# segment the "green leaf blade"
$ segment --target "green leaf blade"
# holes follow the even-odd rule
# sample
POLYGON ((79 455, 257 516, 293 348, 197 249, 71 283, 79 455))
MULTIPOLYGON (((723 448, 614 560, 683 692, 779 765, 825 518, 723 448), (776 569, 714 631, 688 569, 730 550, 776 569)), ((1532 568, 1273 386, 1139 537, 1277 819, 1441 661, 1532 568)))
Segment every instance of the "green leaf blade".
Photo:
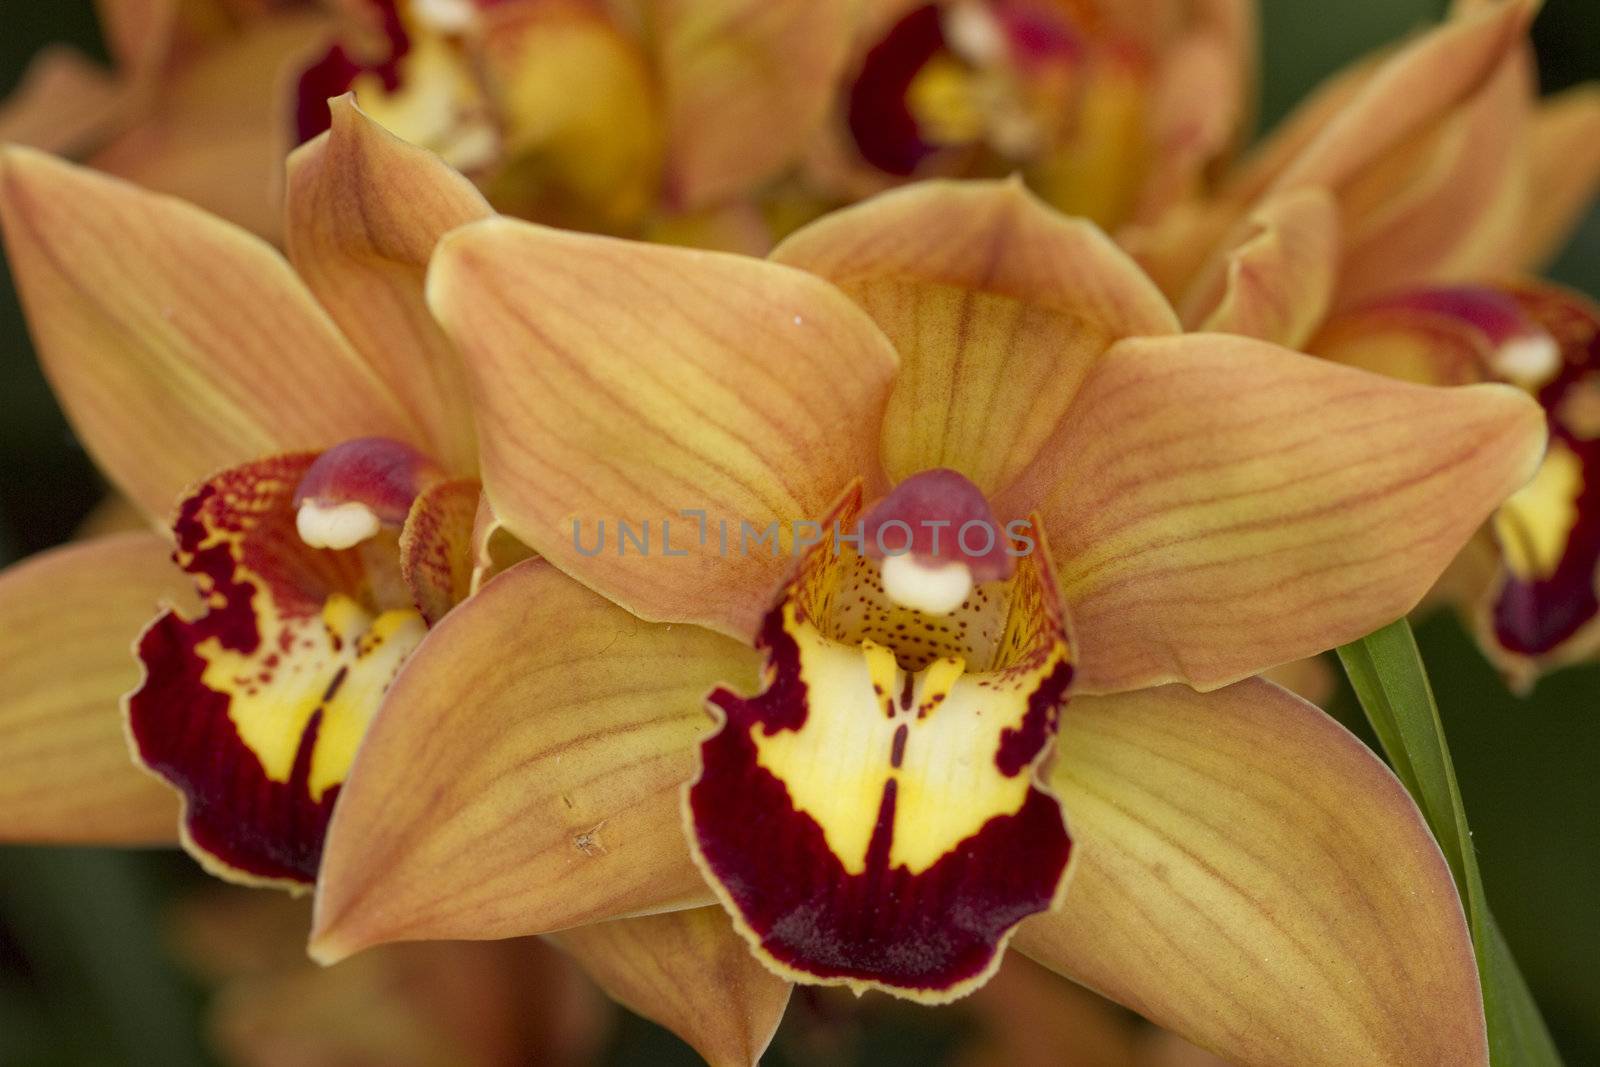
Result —
POLYGON ((1434 697, 1411 628, 1404 618, 1338 650, 1357 696, 1395 773, 1414 798, 1434 834, 1456 880, 1468 919, 1483 990, 1492 1067, 1561 1067, 1561 1060, 1529 989, 1489 909, 1463 805, 1434 697))

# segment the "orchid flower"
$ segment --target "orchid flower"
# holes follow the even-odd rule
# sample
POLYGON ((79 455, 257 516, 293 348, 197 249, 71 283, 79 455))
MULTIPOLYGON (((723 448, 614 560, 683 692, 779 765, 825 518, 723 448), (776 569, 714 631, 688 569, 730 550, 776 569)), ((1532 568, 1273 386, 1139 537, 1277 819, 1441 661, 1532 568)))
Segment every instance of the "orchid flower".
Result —
POLYGON ((1496 384, 1442 389, 1399 382, 1242 337, 1185 333, 1158 289, 1093 224, 1056 215, 1014 182, 931 183, 888 194, 812 223, 764 261, 573 234, 502 219, 469 224, 442 239, 428 273, 429 305, 466 360, 479 424, 485 492, 501 522, 540 556, 501 573, 433 630, 392 687, 341 792, 318 881, 312 953, 329 962, 384 941, 553 934, 622 1001, 678 1030, 714 1062, 751 1062, 767 1042, 795 981, 946 1003, 984 984, 1012 946, 1239 1064, 1485 1063, 1482 1007, 1467 931, 1447 868, 1407 794, 1371 753, 1318 710, 1253 674, 1354 638, 1410 609, 1491 511, 1530 477, 1545 444, 1543 414, 1522 391, 1496 384), (898 524, 914 533, 901 552, 878 552, 875 534, 898 524), (1004 530, 977 546, 923 531, 1004 530))
POLYGON ((0 575, 7 687, 0 709, 0 831, 9 839, 139 842, 181 840, 206 867, 230 879, 305 887, 314 879, 325 826, 356 745, 401 662, 465 593, 493 521, 480 522, 475 440, 464 377, 451 347, 423 308, 422 271, 437 235, 490 212, 475 188, 428 153, 396 140, 343 101, 335 104, 335 130, 297 152, 290 163, 287 232, 292 267, 264 242, 193 207, 24 149, 7 149, 0 175, 0 217, 12 267, 45 370, 78 434, 110 480, 156 526, 64 547, 24 562, 0 575), (171 794, 128 760, 128 739, 138 760, 182 794, 181 823, 171 794), (116 707, 127 690, 127 741, 116 707))
POLYGON ((1332 110, 1315 101, 1260 158, 1257 201, 1191 284, 1182 302, 1189 325, 1264 338, 1406 380, 1444 384, 1499 380, 1527 390, 1546 408, 1553 445, 1535 480, 1502 508, 1447 574, 1436 598, 1460 602, 1484 650, 1517 688, 1528 688, 1542 669, 1593 657, 1600 648, 1596 586, 1600 573, 1600 548, 1585 492, 1597 428, 1584 418, 1598 372, 1600 317, 1592 301, 1529 279, 1600 191, 1600 92, 1584 86, 1534 110, 1520 38, 1521 8, 1507 5, 1459 17, 1376 68, 1335 82, 1332 110), (1415 110, 1396 116, 1395 100, 1415 101, 1415 110))
POLYGON ((1109 226, 1158 218, 1170 207, 1205 191, 1207 171, 1235 149, 1253 102, 1256 11, 1251 0, 1159 0, 1144 4, 1032 0, 879 0, 863 5, 856 31, 854 54, 835 100, 834 114, 809 162, 809 180, 825 194, 849 201, 909 178, 1024 175, 1032 189, 1058 208, 1109 226))
POLYGON ((276 97, 284 67, 328 30, 329 18, 312 3, 295 0, 99 0, 96 6, 114 69, 109 72, 74 50, 62 47, 41 51, 15 94, 0 102, 0 143, 18 143, 85 160, 89 165, 156 190, 179 196, 272 239, 281 236, 281 212, 277 202, 283 155, 290 144, 276 97))
POLYGON ((437 152, 479 182, 500 209, 569 225, 657 234, 664 239, 764 248, 771 242, 760 214, 740 198, 795 162, 820 123, 846 54, 850 14, 845 0, 653 0, 646 4, 585 0, 213 0, 195 6, 171 0, 104 0, 101 16, 120 69, 110 76, 76 54, 46 52, 24 90, 0 108, 0 139, 86 157, 92 165, 197 202, 271 238, 282 236, 277 187, 283 153, 329 128, 328 99, 352 92, 371 117, 405 139, 437 152))
POLYGON ((763 245, 767 241, 761 220, 749 212, 722 220, 716 211, 792 163, 817 126, 844 57, 849 8, 840 0, 655 0, 641 5, 590 0, 348 0, 353 25, 299 72, 296 82, 296 136, 303 140, 326 128, 326 99, 349 90, 378 122, 411 141, 430 148, 479 181, 498 208, 516 214, 615 233, 662 227, 673 237, 763 245))

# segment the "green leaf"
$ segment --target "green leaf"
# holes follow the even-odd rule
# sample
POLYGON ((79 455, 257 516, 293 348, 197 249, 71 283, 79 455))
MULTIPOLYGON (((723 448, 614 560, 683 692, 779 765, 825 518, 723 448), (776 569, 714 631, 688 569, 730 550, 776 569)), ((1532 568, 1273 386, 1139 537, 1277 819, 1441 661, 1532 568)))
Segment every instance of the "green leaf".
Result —
POLYGON ((1403 619, 1339 649, 1339 655, 1362 706, 1395 773, 1415 799, 1434 834, 1451 869, 1465 905, 1483 988, 1492 1067, 1560 1067, 1561 1060, 1532 996, 1489 909, 1456 779, 1434 697, 1409 624, 1403 619))

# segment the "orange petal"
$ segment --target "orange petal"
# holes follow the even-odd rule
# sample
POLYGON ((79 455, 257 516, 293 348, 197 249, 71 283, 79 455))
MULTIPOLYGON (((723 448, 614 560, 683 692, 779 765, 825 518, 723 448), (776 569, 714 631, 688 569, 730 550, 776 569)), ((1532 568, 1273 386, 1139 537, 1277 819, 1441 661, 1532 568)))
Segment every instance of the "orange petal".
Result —
POLYGON ((402 141, 363 115, 348 95, 332 103, 332 130, 297 150, 288 161, 286 252, 300 275, 362 356, 393 388, 416 424, 426 429, 434 453, 449 469, 467 474, 475 468, 476 447, 465 375, 454 349, 427 311, 423 296, 425 267, 439 238, 450 229, 493 213, 474 186, 432 154, 402 141))
POLYGON ((361 362, 280 256, 258 239, 185 204, 24 149, 8 149, 0 166, 0 215, 11 266, 45 370, 79 435, 114 482, 148 514, 164 517, 184 489, 220 468, 278 450, 329 445, 369 433, 414 440, 418 437, 386 386, 361 362))
POLYGON ((24 144, 59 154, 76 154, 90 149, 107 135, 121 116, 129 95, 108 73, 73 49, 57 46, 41 50, 29 64, 19 85, 0 102, 0 143, 24 144))
POLYGON ((429 304, 460 348, 475 383, 486 493, 509 530, 543 556, 644 619, 700 623, 737 636, 752 633, 790 562, 780 548, 792 539, 791 523, 821 514, 852 478, 876 475, 876 431, 897 361, 893 349, 864 314, 834 288, 802 272, 747 258, 571 234, 503 219, 466 226, 443 241, 429 276, 429 304), (779 535, 767 548, 749 541, 770 530, 779 535))
POLYGON ((177 196, 274 241, 282 228, 281 188, 283 159, 290 145, 282 82, 296 56, 320 40, 328 22, 308 5, 273 17, 253 20, 248 31, 204 42, 155 87, 144 118, 88 159, 98 169, 123 177, 149 189, 177 196))
POLYGON ((1449 869, 1407 793, 1373 754, 1322 712, 1267 683, 1252 680, 1206 695, 1177 685, 1114 697, 1075 699, 1064 720, 1054 781, 1083 847, 1081 862, 1061 911, 1025 922, 1016 940, 1021 951, 1243 1067, 1487 1065, 1484 1016, 1471 942, 1449 869))
POLYGON ((1575 225, 1580 221, 1600 190, 1600 84, 1589 83, 1550 97, 1539 105, 1530 128, 1529 160, 1531 168, 1528 194, 1515 258, 1516 266, 1527 271, 1539 268, 1560 251, 1575 225))
POLYGON ((178 825, 177 798, 131 759, 119 709, 121 697, 138 683, 138 669, 132 645, 164 601, 193 599, 181 574, 171 563, 167 540, 149 532, 132 532, 59 548, 17 564, 0 574, 0 660, 5 666, 5 687, 0 692, 0 840, 110 844, 175 843, 178 825))
POLYGON ((95 9, 107 47, 119 67, 137 76, 150 75, 167 58, 174 39, 180 0, 95 0, 95 9))
POLYGON ((1239 41, 1218 34, 1200 33, 1176 44, 1164 59, 1150 100, 1151 155, 1156 163, 1148 169, 1134 213, 1135 219, 1154 220, 1177 203, 1196 197, 1205 189, 1206 171, 1237 139, 1246 102, 1239 64, 1247 60, 1239 41))
MULTIPOLYGON (((1363 59, 1332 79, 1258 149, 1224 186, 1221 201, 1237 209, 1272 193, 1317 186, 1334 193, 1341 206, 1341 242, 1346 258, 1337 302, 1347 304, 1359 295, 1432 275, 1455 277, 1508 260, 1521 206, 1520 112, 1528 106, 1520 48, 1531 5, 1508 1, 1451 20, 1381 60, 1363 59)), ((1249 234, 1234 231, 1214 253, 1222 257, 1249 234)), ((1218 264, 1198 275, 1201 288, 1215 288, 1218 264)), ((1153 258, 1184 261, 1156 243, 1153 258)), ((1162 267, 1183 281, 1181 264, 1162 267)))
POLYGON ((1295 127, 1305 134, 1316 131, 1277 175, 1277 189, 1311 185, 1337 188, 1416 135, 1490 81, 1521 40, 1532 6, 1521 1, 1496 4, 1449 21, 1420 37, 1363 77, 1360 68, 1338 80, 1333 91, 1320 101, 1324 109, 1337 102, 1343 105, 1323 123, 1295 127))
POLYGON ((319 959, 334 960, 377 942, 422 938, 490 938, 549 931, 614 917, 708 901, 711 896, 688 854, 678 819, 678 791, 693 772, 693 744, 706 725, 703 697, 717 682, 752 683, 756 658, 747 650, 699 628, 646 625, 579 586, 542 561, 527 561, 493 580, 434 629, 391 691, 341 795, 320 877, 314 952, 319 959))
POLYGON ((575 957, 610 996, 633 1011, 666 1027, 687 1042, 713 1067, 755 1067, 781 1021, 790 996, 790 984, 767 971, 750 952, 720 907, 705 907, 578 927, 556 936, 556 942, 575 957))
POLYGON ((1307 357, 1258 341, 1222 334, 1122 341, 1102 359, 1080 393, 1054 450, 996 508, 1010 514, 1039 500, 1081 651, 1079 683, 1088 692, 1116 691, 1179 679, 1208 689, 1354 639, 1411 609, 1494 507, 1531 476, 1546 441, 1542 411, 1522 391, 1496 384, 1450 389, 1411 385, 1307 357))
POLYGON ((1495 276, 1511 269, 1525 214, 1527 158, 1523 135, 1534 92, 1527 56, 1513 50, 1481 87, 1433 126, 1421 131, 1340 188, 1342 263, 1337 305, 1348 307, 1374 295, 1423 281, 1437 283, 1495 276))
POLYGON ((668 196, 680 210, 696 210, 752 187, 794 160, 819 126, 845 61, 850 31, 851 5, 843 0, 654 0, 651 11, 668 131, 668 196))
POLYGON ((1055 433, 1090 367, 1104 350, 1121 337, 1176 332, 1177 320, 1159 291, 1094 224, 1056 214, 1015 182, 940 182, 923 182, 825 217, 785 240, 771 257, 831 280, 866 310, 899 350, 901 366, 884 420, 882 447, 885 470, 894 481, 933 467, 956 469, 988 493, 1008 485, 1055 433))
POLYGON ((1247 218, 1247 236, 1229 252, 1215 275, 1217 291, 1198 290, 1191 296, 1183 318, 1205 331, 1234 333, 1272 341, 1291 348, 1301 348, 1327 313, 1338 272, 1338 212, 1332 199, 1323 189, 1307 188, 1273 196, 1247 218))

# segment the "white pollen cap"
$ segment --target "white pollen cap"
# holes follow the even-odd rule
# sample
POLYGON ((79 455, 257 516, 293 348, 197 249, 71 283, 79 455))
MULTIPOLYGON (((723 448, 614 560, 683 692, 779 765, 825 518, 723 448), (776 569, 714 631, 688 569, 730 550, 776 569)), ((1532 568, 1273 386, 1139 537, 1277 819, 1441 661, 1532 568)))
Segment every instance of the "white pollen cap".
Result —
POLYGON ((1005 59, 1007 48, 1003 27, 984 3, 968 1, 946 8, 941 28, 952 50, 962 59, 979 66, 997 65, 1005 59))
POLYGON ((422 23, 440 33, 464 33, 473 26, 477 18, 477 10, 472 0, 412 0, 411 13, 422 23))
POLYGON ((928 614, 946 615, 958 608, 969 596, 974 586, 971 571, 965 563, 958 561, 935 561, 930 566, 909 553, 884 557, 881 570, 885 593, 898 605, 928 614))
POLYGON ((352 501, 326 506, 308 498, 302 502, 296 516, 297 531, 303 542, 311 547, 338 550, 350 548, 375 535, 382 526, 378 517, 366 504, 352 501))
POLYGON ((1513 338, 1501 346, 1492 357, 1495 370, 1517 384, 1539 384, 1551 378, 1559 371, 1561 363, 1561 351, 1553 338, 1546 334, 1530 334, 1513 338))

